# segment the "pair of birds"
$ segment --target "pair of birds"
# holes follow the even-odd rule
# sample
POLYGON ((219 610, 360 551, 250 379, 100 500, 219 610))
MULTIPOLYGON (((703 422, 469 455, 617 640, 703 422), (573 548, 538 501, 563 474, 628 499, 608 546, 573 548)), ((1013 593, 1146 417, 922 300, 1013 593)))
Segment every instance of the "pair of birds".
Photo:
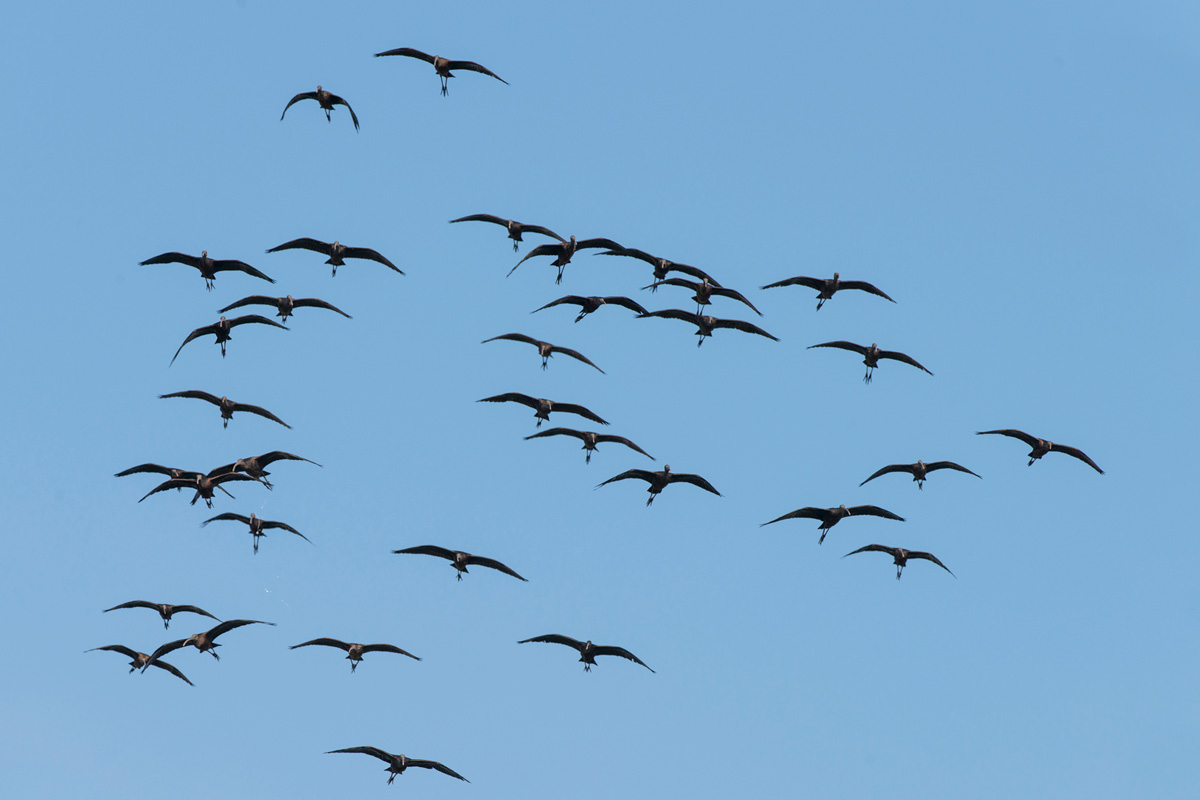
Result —
POLYGON ((218 467, 207 473, 184 470, 152 463, 146 463, 115 473, 115 477, 123 477, 134 474, 149 473, 167 475, 168 479, 143 496, 139 502, 156 493, 172 488, 179 489, 189 488, 197 490, 191 502, 194 506, 198 499, 204 499, 208 507, 212 508, 212 500, 217 489, 233 497, 222 485, 227 482, 254 480, 260 482, 269 489, 274 488, 266 478, 271 474, 264 468, 277 461, 284 460, 304 461, 321 467, 316 461, 282 451, 272 451, 258 456, 239 459, 232 463, 218 467))

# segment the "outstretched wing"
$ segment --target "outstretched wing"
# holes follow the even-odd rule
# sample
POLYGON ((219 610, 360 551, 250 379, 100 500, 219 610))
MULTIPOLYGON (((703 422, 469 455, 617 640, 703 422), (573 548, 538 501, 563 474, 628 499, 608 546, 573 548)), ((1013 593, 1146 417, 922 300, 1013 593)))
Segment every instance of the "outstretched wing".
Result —
POLYGON ((143 671, 149 666, 155 663, 158 658, 184 646, 188 639, 179 639, 174 641, 163 644, 152 653, 146 663, 141 666, 143 671))
POLYGON ((531 408, 537 409, 540 406, 536 399, 523 394, 510 392, 487 398, 480 399, 478 402, 515 402, 523 404, 531 408))
POLYGON ((374 249, 362 247, 346 247, 342 255, 346 258, 352 258, 370 260, 387 266, 400 274, 404 275, 405 273, 397 267, 388 259, 374 249))
POLYGON ((715 489, 709 482, 698 474, 670 473, 669 478, 669 483, 684 482, 694 485, 718 496, 721 496, 720 492, 715 489))
POLYGON ((166 662, 158 661, 153 661, 152 663, 148 664, 162 669, 179 678, 188 684, 194 686, 194 685, 182 672, 172 665, 166 662))
POLYGON ((113 475, 117 477, 122 477, 138 473, 154 473, 166 475, 171 475, 175 472, 179 472, 181 476, 189 476, 193 478, 200 476, 202 473, 179 470, 152 463, 147 463, 124 470, 113 475))
POLYGON ((322 308, 334 311, 347 318, 352 318, 351 316, 330 303, 326 301, 316 298, 301 298, 293 301, 293 307, 297 308, 302 307, 311 307, 322 308))
POLYGON ((577 404, 553 402, 552 412, 572 413, 583 417, 599 424, 608 425, 609 423, 585 407, 577 404))
POLYGON ((1040 440, 1022 431, 1015 429, 999 429, 987 431, 976 432, 976 435, 980 435, 997 434, 1019 439, 1032 448, 1038 446, 1040 440))
POLYGON ((543 226, 518 223, 522 233, 535 233, 547 236, 555 239, 561 242, 567 241, 555 232, 543 226))
POLYGON ((330 244, 306 237, 302 237, 269 249, 265 252, 270 253, 290 249, 304 249, 324 254, 328 256, 332 256, 332 246, 330 244))
MULTIPOLYGON (((101 613, 106 613, 114 610, 134 608, 147 608, 159 611, 159 606, 147 601, 137 600, 128 602, 106 609, 101 613)), ((114 649, 113 648, 97 648, 95 649, 114 649)))
POLYGON ((605 304, 622 306, 639 314, 647 314, 645 308, 628 297, 620 296, 608 296, 603 298, 605 304))
MULTIPOLYGON (((893 464, 880 469, 874 473, 860 484, 860 487, 866 483, 882 475, 897 472, 905 472, 911 474, 913 473, 913 465, 901 464, 893 464)), ((926 469, 933 469, 932 464, 926 469)))
POLYGON ((413 48, 403 47, 381 52, 374 54, 375 57, 394 56, 403 56, 416 58, 431 64, 434 64, 434 56, 428 54, 413 48))
POLYGON ((250 519, 245 516, 231 512, 225 512, 202 522, 200 526, 204 527, 208 524, 214 521, 238 521, 246 524, 250 524, 250 519))
POLYGON ((571 647, 581 652, 584 648, 584 643, 569 637, 557 634, 548 634, 520 641, 517 643, 543 642, 541 643, 557 643, 571 647))
POLYGON ((315 645, 328 646, 338 648, 348 652, 351 645, 345 642, 335 639, 327 637, 314 639, 288 648, 292 650, 307 646, 315 645))
POLYGON ((219 406, 220 404, 220 399, 210 393, 198 390, 189 390, 185 391, 161 395, 160 394, 159 399, 176 398, 186 398, 203 400, 219 406))
POLYGON ((941 567, 953 576, 956 577, 953 572, 948 569, 942 562, 931 553, 922 551, 909 551, 908 556, 909 559, 922 559, 930 561, 941 567))
MULTIPOLYGON (((373 756, 390 764, 395 759, 392 755, 376 747, 364 746, 341 749, 332 751, 327 751, 326 754, 339 753, 360 753, 373 756)), ((386 54, 376 54, 380 56, 386 54)))
POLYGON ((581 296, 570 295, 559 298, 535 310, 530 313, 535 313, 541 310, 565 303, 570 304, 575 304, 585 308, 588 304, 588 299, 581 296))
POLYGON ((455 552, 446 548, 434 545, 422 545, 399 550, 394 550, 392 554, 421 554, 439 557, 452 561, 455 561, 455 552))
POLYGON ((417 767, 433 769, 449 776, 468 782, 467 779, 457 773, 439 762, 427 760, 410 759, 406 759, 406 765, 410 767, 417 767))
POLYGON ((475 62, 467 61, 447 61, 446 66, 447 71, 460 70, 466 70, 488 75, 508 85, 508 81, 505 81, 493 72, 479 64, 475 62))
POLYGON ((712 294, 737 300, 746 305, 757 314, 761 317, 761 313, 746 297, 736 290, 713 286, 710 290, 712 294))
POLYGON ((847 509, 851 516, 860 516, 867 515, 880 517, 898 521, 904 521, 904 518, 897 515, 880 507, 869 505, 852 506, 847 509))
POLYGON ((214 260, 212 268, 213 272, 226 271, 240 271, 265 280, 272 283, 276 281, 257 269, 245 262, 238 260, 214 260))
POLYGON ((186 344, 204 335, 217 333, 217 324, 213 324, 193 330, 185 339, 181 344, 174 355, 170 363, 171 365, 186 344))
POLYGON ((275 521, 263 521, 263 529, 282 529, 292 533, 307 541, 311 544, 313 542, 293 527, 286 523, 275 521))
POLYGON ((652 460, 656 460, 632 441, 625 437, 615 435, 597 434, 596 439, 597 443, 602 442, 612 442, 622 444, 648 457, 652 460))
POLYGON ((1101 474, 1105 472, 1089 457, 1077 448, 1063 445, 1053 444, 1053 451, 1057 451, 1076 458, 1087 464, 1101 474))
POLYGON ((940 461, 927 464, 926 467, 927 472, 943 469, 951 469, 966 473, 981 478, 978 474, 954 462, 946 461, 940 461))
POLYGON ((385 643, 383 644, 374 644, 364 645, 362 649, 362 653, 377 652, 386 652, 404 655, 416 660, 421 660, 420 658, 394 645, 385 643))
POLYGON ((248 314, 231 319, 227 321, 230 328, 245 324, 264 324, 287 330, 289 329, 280 323, 260 315, 256 314, 248 314))
POLYGON ((545 343, 523 334, 517 333, 510 333, 501 335, 484 340, 480 343, 486 343, 498 340, 509 340, 529 344, 538 347, 545 343))
POLYGON ((860 290, 883 298, 895 303, 892 298, 871 284, 863 281, 840 281, 839 286, 839 290, 860 290))
POLYGON ((779 341, 779 339, 755 325, 746 321, 730 319, 720 319, 718 318, 713 320, 713 328, 733 328, 744 332, 756 334, 770 339, 774 341, 779 341))
POLYGON ((223 622, 209 630, 206 634, 210 642, 218 637, 231 630, 251 624, 266 624, 273 627, 275 623, 243 619, 236 619, 223 622))
POLYGON ((760 527, 788 519, 807 518, 817 519, 823 522, 830 518, 831 514, 829 509, 818 508, 814 507, 805 507, 785 514, 765 523, 761 523, 760 527))
POLYGON ((523 581, 528 581, 513 570, 502 563, 494 559, 480 556, 470 555, 467 560, 467 565, 478 565, 497 570, 523 581))
POLYGON ((290 430, 291 426, 286 423, 269 411, 259 406, 242 403, 234 403, 232 407, 232 412, 245 412, 252 413, 277 422, 290 430))
POLYGON ((805 276, 796 276, 759 287, 765 289, 790 286, 793 285, 800 285, 820 291, 825 288, 826 280, 805 276))
POLYGON ((172 263, 182 263, 199 269, 201 260, 197 257, 178 252, 168 252, 150 258, 140 262, 139 265, 150 265, 172 263))
POLYGON ((881 552, 886 553, 895 557, 898 548, 890 547, 878 544, 870 544, 846 554, 843 558, 855 554, 866 552, 881 552))
POLYGON ((639 664, 645 667, 653 673, 656 672, 626 649, 618 646, 597 645, 592 648, 595 655, 609 655, 621 657, 639 664))
POLYGON ((305 99, 317 100, 317 93, 314 91, 310 91, 297 94, 286 105, 281 116, 281 121, 283 120, 287 110, 294 104, 305 99))
POLYGON ((350 105, 341 97, 330 93, 329 98, 331 105, 342 105, 346 107, 351 115, 353 124, 357 132, 359 129, 359 122, 355 113, 350 105))
POLYGON ((250 305, 264 305, 277 307, 279 299, 273 297, 258 295, 243 298, 219 310, 218 313, 224 314, 233 309, 250 305))
POLYGON ((177 605, 175 606, 171 606, 171 613, 193 613, 211 618, 220 622, 220 619, 208 612, 194 605, 177 605))
POLYGON ((701 324, 700 315, 679 309, 665 309, 642 314, 639 318, 655 317, 660 318, 670 318, 677 319, 689 322, 699 327, 701 324))
POLYGON ((547 255, 559 256, 563 251, 563 245, 558 243, 549 243, 540 245, 531 250, 512 268, 508 274, 509 276, 523 263, 533 257, 547 255))
POLYGON ((652 484, 656 479, 658 473, 640 469, 631 469, 610 478, 597 485, 597 488, 618 481, 628 479, 640 479, 652 484))
POLYGON ((96 650, 113 651, 121 654, 132 659, 137 659, 140 654, 136 651, 124 645, 109 645, 90 649, 84 652, 91 652, 96 650))
POLYGON ((811 346, 805 349, 824 348, 834 348, 846 350, 859 353, 861 355, 866 355, 868 348, 846 341, 832 341, 811 346))
MULTIPOLYGON (((556 427, 524 437, 526 440, 534 438, 539 438, 558 435, 565 435, 572 436, 582 441, 586 441, 586 435, 580 431, 563 427, 556 427)), ((615 439, 620 437, 609 437, 615 439)))
POLYGON ((922 370, 931 375, 934 374, 911 357, 903 353, 895 351, 880 351, 879 353, 879 359, 888 359, 900 361, 909 364, 922 370))
POLYGON ((576 359, 591 366, 604 374, 604 371, 580 353, 574 350, 557 346, 551 346, 551 353, 560 353, 576 359))
POLYGON ((289 460, 304 461, 319 466, 323 466, 316 462, 306 458, 290 453, 283 451, 273 451, 259 456, 258 455, 257 460, 260 467, 265 467, 276 461, 283 460, 289 460))

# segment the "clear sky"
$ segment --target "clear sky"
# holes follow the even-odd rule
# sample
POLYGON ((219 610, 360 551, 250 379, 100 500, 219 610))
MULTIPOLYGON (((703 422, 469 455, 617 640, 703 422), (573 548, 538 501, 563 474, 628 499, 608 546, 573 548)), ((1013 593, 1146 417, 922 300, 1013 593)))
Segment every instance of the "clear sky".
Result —
MULTIPOLYGON (((3 511, 0 762, 11 797, 315 797, 387 791, 431 797, 1188 798, 1200 786, 1195 491, 1200 102, 1199 11, 1193 3, 473 3, 244 3, 19 4, 5 11, 0 62, 6 83, 0 209, 5 245, 3 511), (529 312, 564 294, 631 296, 650 308, 695 309, 683 289, 640 290, 653 279, 646 263, 579 253, 557 287, 547 258, 522 264, 499 226, 447 221, 472 213, 492 213, 583 237, 601 236, 700 268, 747 295, 764 315, 718 297, 710 312, 759 323, 780 342, 725 329, 697 349, 690 326, 606 308, 577 324, 568 308, 529 312), (244 482, 209 510, 172 491, 137 502, 158 476, 111 477, 143 461, 202 471, 277 448, 320 462, 274 464, 274 491, 244 482), (183 614, 165 632, 152 611, 100 611, 133 599, 199 605, 219 617, 274 621, 225 634, 220 663, 189 648, 168 657, 196 687, 156 670, 130 676, 109 643, 146 651, 212 624, 183 614), (475 402, 506 391, 584 404, 657 459, 609 444, 587 464, 576 440, 538 439, 529 408, 475 402), (354 317, 303 308, 283 330, 239 327, 223 360, 209 337, 174 350, 223 306, 252 293, 325 298, 354 317), (408 274, 353 260, 334 277, 315 252, 264 250, 300 236, 377 248, 408 274), (212 293, 190 267, 137 265, 157 253, 202 251, 251 263, 278 283, 222 272, 212 293), (819 546, 815 520, 762 524, 797 507, 879 504, 907 520, 847 519, 819 546), (362 744, 446 763, 472 782, 412 769, 386 788, 382 761, 324 752, 362 744), (724 496, 672 485, 647 509, 642 482, 595 485, 631 467, 703 474, 724 496), (629 648, 657 672, 611 657, 586 674, 569 648, 516 641, 551 632, 629 648), (443 98, 430 64, 371 54, 404 46, 484 64, 510 83, 461 72, 443 98), (817 310, 813 290, 757 288, 793 275, 831 276, 876 284, 897 302, 848 291, 817 310), (499 558, 530 581, 475 567, 460 584, 446 561, 390 551, 427 543, 499 558), (1055 453, 1028 467, 1023 443, 974 432, 1009 427, 1084 449, 1107 473, 1055 453), (935 374, 885 361, 868 387, 856 354, 807 346, 842 339, 907 352, 935 374), (294 427, 238 414, 226 430, 212 405, 157 396, 194 388, 267 407, 294 427), (424 660, 372 653, 353 675, 339 650, 287 647, 317 637, 396 644, 424 660), (870 542, 935 552, 958 577, 916 561, 898 582, 886 555, 841 556, 870 542), (256 556, 244 527, 202 521, 224 510, 289 522, 313 541, 271 531, 256 556), (921 491, 903 474, 858 484, 882 465, 955 460, 983 476, 936 472, 921 491), (514 331, 583 351, 605 374, 559 355, 544 373, 531 346, 481 340, 514 331), (327 122, 315 103, 284 104, 319 84, 349 100, 362 123, 356 134, 343 107, 327 122)), ((553 416, 550 424, 594 429, 579 418, 553 416)))

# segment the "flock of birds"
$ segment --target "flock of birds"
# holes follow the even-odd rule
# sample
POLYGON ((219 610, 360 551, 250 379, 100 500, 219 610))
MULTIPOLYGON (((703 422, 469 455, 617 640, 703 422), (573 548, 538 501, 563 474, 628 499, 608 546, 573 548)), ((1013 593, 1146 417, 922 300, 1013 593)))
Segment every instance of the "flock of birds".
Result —
MULTIPOLYGON (((548 228, 488 214, 470 214, 449 222, 482 222, 504 227, 515 252, 529 233, 553 240, 533 247, 507 274, 534 258, 551 257, 558 285, 572 259, 581 250, 592 249, 599 255, 637 259, 651 266, 653 281, 641 288, 654 293, 666 286, 689 291, 696 311, 673 308, 650 311, 628 296, 563 296, 535 309, 533 314, 562 305, 579 307, 575 323, 609 305, 624 308, 640 318, 674 319, 694 325, 698 347, 718 330, 731 329, 777 341, 776 337, 750 321, 717 317, 701 313, 718 298, 735 301, 761 317, 761 313, 743 293, 722 284, 703 270, 622 245, 610 238, 565 238, 548 228)), ((192 491, 191 505, 202 499, 210 509, 218 491, 233 497, 224 486, 232 482, 255 482, 271 490, 267 467, 281 461, 318 462, 278 449, 255 457, 241 458, 205 472, 145 463, 120 471, 115 475, 156 474, 166 477, 138 501, 171 489, 192 491)), ((217 639, 230 631, 253 625, 275 625, 261 620, 235 619, 222 621, 199 606, 162 604, 135 599, 104 610, 144 608, 157 612, 167 629, 174 614, 188 613, 211 618, 219 623, 207 630, 162 644, 148 654, 117 643, 92 649, 119 653, 130 659, 130 672, 158 667, 192 686, 192 681, 163 657, 190 646, 219 660, 217 639)), ((350 315, 323 299, 250 295, 219 309, 221 314, 249 306, 273 307, 280 322, 255 313, 229 318, 191 330, 175 352, 171 365, 189 343, 212 334, 223 358, 235 327, 252 324, 289 330, 283 323, 300 308, 326 309, 349 319, 350 315)), ((205 250, 198 256, 169 251, 142 261, 141 265, 183 264, 198 270, 210 292, 220 272, 238 272, 275 284, 274 279, 245 261, 212 259, 205 250)), ((265 251, 306 250, 324 255, 334 277, 346 259, 370 260, 403 276, 404 272, 377 250, 300 237, 265 251)), ((847 517, 872 516, 903 522, 905 518, 875 505, 840 506, 831 508, 803 507, 769 520, 764 526, 792 519, 819 520, 819 545, 834 526, 847 517)), ((702 475, 675 472, 666 464, 661 470, 629 469, 602 481, 597 488, 629 479, 647 483, 647 507, 672 483, 687 483, 719 497, 721 493, 702 475)), ((843 280, 836 271, 832 278, 795 276, 761 286, 761 290, 797 286, 817 291, 817 312, 840 291, 856 291, 897 302, 878 287, 861 280, 843 280)), ((610 423, 583 405, 509 392, 479 399, 485 403, 516 403, 531 408, 538 428, 554 413, 574 415, 603 426, 610 423)), ((461 581, 469 566, 486 567, 526 582, 520 574, 499 560, 435 545, 422 545, 391 551, 399 555, 425 555, 448 560, 461 581)), ((517 642, 560 644, 574 649, 588 672, 598 656, 617 656, 654 671, 633 652, 616 645, 600 645, 558 634, 545 634, 517 642)), ((468 780, 440 762, 411 758, 368 745, 327 751, 369 755, 386 763, 389 784, 409 767, 430 769, 464 781, 468 780)), ((600 443, 618 444, 652 460, 656 459, 628 437, 555 426, 523 438, 534 439, 563 436, 579 439, 588 464, 600 443)), ((288 428, 292 427, 269 410, 197 389, 164 394, 159 397, 202 400, 218 408, 225 428, 236 412, 256 415, 288 428)), ((829 341, 809 347, 846 350, 860 355, 866 368, 863 380, 869 384, 882 360, 895 360, 934 374, 906 353, 843 341, 829 341)), ((292 650, 320 645, 344 651, 353 674, 368 652, 392 653, 420 661, 420 657, 390 643, 362 644, 321 636, 292 646, 292 650)), ((433 65, 445 96, 454 70, 477 72, 508 83, 479 63, 444 59, 409 47, 374 54, 415 58, 433 65)), ((1019 439, 1030 447, 1029 465, 1053 451, 1074 457, 1101 473, 1100 467, 1078 448, 1056 444, 1013 428, 977 432, 1019 439)), ((554 355, 567 356, 604 374, 604 370, 578 351, 515 332, 487 338, 482 343, 515 342, 536 348, 544 370, 554 355)), ((949 470, 981 476, 955 461, 886 465, 867 477, 860 486, 890 473, 907 473, 921 490, 932 471, 949 470)), ((255 555, 267 530, 281 530, 310 541, 288 523, 228 512, 206 519, 202 525, 220 521, 244 524, 251 536, 255 555)), ((909 560, 926 560, 953 574, 935 554, 872 542, 845 555, 879 551, 892 557, 898 581, 909 560)), ((357 131, 360 120, 345 99, 318 86, 316 91, 296 94, 285 106, 281 121, 292 106, 305 100, 315 100, 330 121, 335 106, 345 106, 357 131)))

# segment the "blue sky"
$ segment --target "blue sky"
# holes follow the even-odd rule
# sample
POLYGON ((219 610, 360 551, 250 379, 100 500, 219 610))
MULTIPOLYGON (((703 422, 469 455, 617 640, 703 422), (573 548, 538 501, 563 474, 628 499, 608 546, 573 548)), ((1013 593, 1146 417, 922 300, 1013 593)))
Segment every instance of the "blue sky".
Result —
MULTIPOLYGON (((0 584, 5 613, 0 762, 14 796, 115 797, 153 787, 174 797, 307 796, 387 790, 431 797, 627 796, 1190 797, 1198 781, 1196 524, 1187 510, 1195 478, 1199 64, 1192 4, 892 3, 679 5, 667 4, 238 4, 27 5, 7 11, 0 57, 8 89, 1 208, 6 243, 5 456, 0 462, 8 531, 0 584), (576 325, 568 308, 528 313, 563 294, 625 294, 652 308, 694 308, 682 290, 639 291, 652 277, 641 261, 576 255, 559 287, 545 258, 522 264, 499 227, 447 220, 484 212, 627 245, 700 267, 752 299, 777 342, 723 330, 698 349, 688 325, 606 308, 576 325), (117 642, 145 651, 208 626, 184 614, 165 632, 152 611, 99 612, 131 599, 197 604, 220 617, 275 621, 226 634, 220 664, 188 648, 169 657, 197 686, 161 674, 130 675, 116 654, 84 650, 117 642), (272 491, 242 483, 210 511, 171 491, 137 502, 156 479, 111 474, 144 461, 201 470, 278 448, 323 464, 275 464, 272 491), (608 444, 586 464, 575 440, 537 439, 530 409, 475 401, 510 390, 588 406, 658 460, 608 444), (223 360, 209 338, 173 351, 223 306, 251 293, 323 297, 354 317, 301 309, 284 331, 239 327, 223 360), (253 263, 278 283, 221 273, 211 294, 187 266, 137 266, 159 252, 200 250, 253 263), (318 254, 264 250, 301 235, 379 249, 408 274, 353 260, 333 278, 318 254), (818 547, 814 520, 761 524, 797 507, 879 504, 907 520, 848 519, 818 547), (444 762, 473 783, 413 769, 386 790, 381 761, 323 752, 361 744, 444 762), (512 85, 462 72, 443 98, 429 64, 371 54, 403 45, 485 64, 512 85), (673 485, 647 510, 640 481, 592 488, 627 468, 702 473, 724 496, 673 485), (550 632, 628 647, 657 672, 611 657, 586 675, 568 648, 516 641, 550 632), (829 275, 875 283, 898 302, 847 292, 815 311, 815 291, 756 287, 794 275, 829 275), (431 542, 501 559, 530 582, 475 568, 460 584, 445 561, 389 551, 431 542), (867 387, 854 354, 806 347, 839 338, 908 352, 935 375, 886 361, 867 387), (1054 453, 1028 468, 1022 443, 973 432, 1009 426, 1084 449, 1108 474, 1054 453), (157 395, 196 388, 270 408, 294 428, 239 414, 225 430, 212 406, 157 395), (397 644, 424 660, 373 653, 353 676, 338 650, 287 647, 319 636, 397 644), (199 524, 223 510, 289 522, 314 542, 271 532, 256 555, 236 524, 199 524), (920 460, 957 460, 984 478, 940 471, 920 491, 903 475, 857 485, 882 465, 920 460), (870 542, 934 551, 958 577, 916 561, 898 583, 885 555, 839 556, 870 542), (481 340, 514 331, 580 350, 607 373, 559 356, 543 373, 532 347, 481 340), (363 125, 303 102, 278 119, 289 97, 320 85, 348 99, 363 125)), ((718 299, 712 314, 747 319, 742 305, 718 299)))

